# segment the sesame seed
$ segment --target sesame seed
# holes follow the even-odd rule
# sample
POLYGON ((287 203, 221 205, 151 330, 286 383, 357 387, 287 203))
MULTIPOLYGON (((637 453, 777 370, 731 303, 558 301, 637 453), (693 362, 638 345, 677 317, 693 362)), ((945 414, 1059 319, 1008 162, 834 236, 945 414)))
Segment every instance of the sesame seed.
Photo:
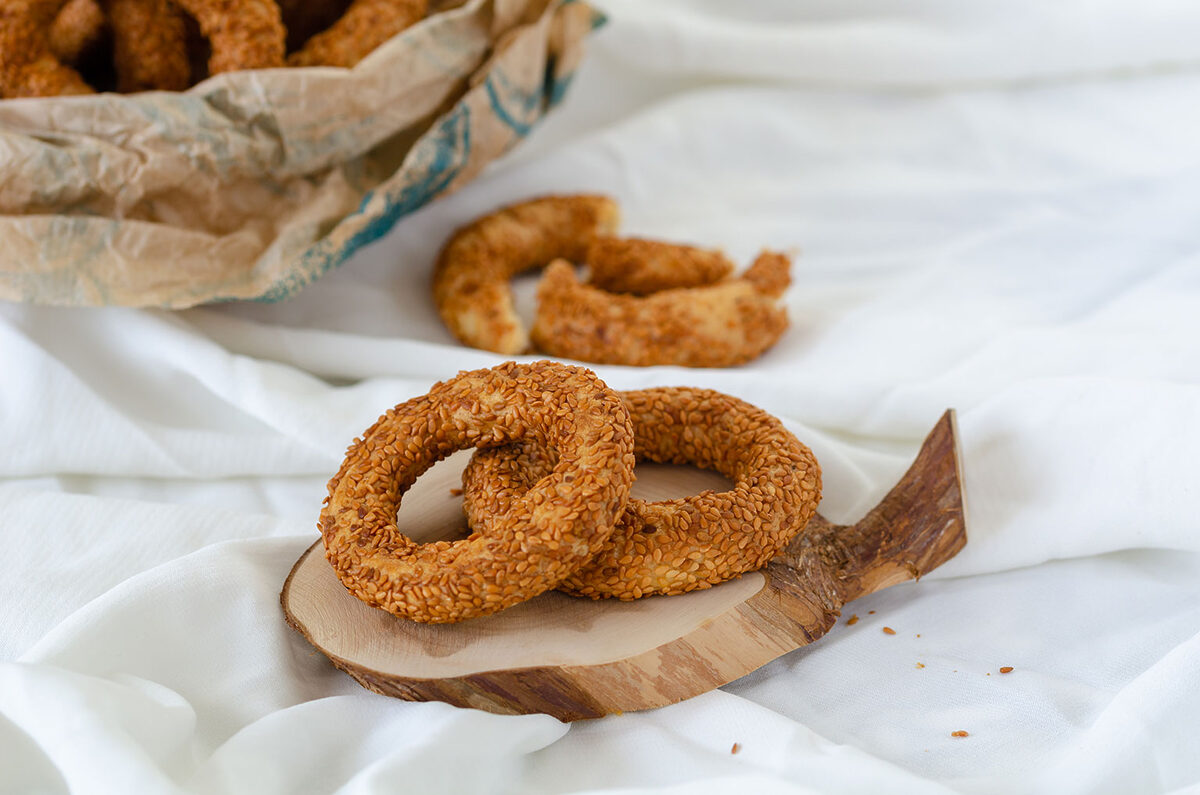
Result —
MULTIPOLYGON (((754 486, 761 481, 780 483, 785 472, 803 471, 811 482, 819 482, 821 472, 811 453, 776 418, 736 398, 709 390, 689 388, 657 388, 621 394, 632 416, 637 460, 665 463, 689 463, 721 472, 735 482, 732 490, 651 504, 631 497, 615 533, 592 561, 572 574, 559 586, 568 593, 626 598, 636 591, 640 593, 681 593, 712 585, 758 568, 778 554, 807 523, 815 509, 818 494, 800 487, 800 480, 768 491, 754 486), (658 528, 653 534, 644 531, 649 525, 658 528), (621 570, 622 576, 614 579, 613 570, 621 570)), ((553 470, 558 460, 554 451, 529 439, 516 444, 475 453, 464 474, 465 508, 471 527, 486 527, 509 503, 553 470)))
POLYGON ((446 623, 497 611, 555 586, 559 580, 549 573, 564 570, 543 560, 547 554, 579 566, 596 551, 611 532, 633 479, 633 434, 621 399, 587 369, 547 362, 524 365, 510 362, 490 370, 469 371, 435 385, 428 394, 389 409, 348 451, 346 459, 331 483, 320 521, 327 556, 346 588, 369 604, 418 621, 446 623), (485 555, 486 532, 461 541, 419 545, 402 535, 394 523, 402 492, 439 458, 483 439, 504 441, 532 436, 530 428, 549 429, 543 435, 580 474, 561 492, 590 509, 576 521, 563 526, 552 516, 539 519, 532 512, 532 502, 515 496, 503 516, 507 527, 519 527, 527 537, 520 557, 485 555), (487 396, 477 413, 464 412, 464 394, 487 396), (548 403, 540 400, 544 392, 560 397, 548 403), (578 408, 569 410, 565 396, 572 395, 578 408), (530 572, 514 585, 512 574, 530 572), (369 496, 369 510, 361 510, 369 496))

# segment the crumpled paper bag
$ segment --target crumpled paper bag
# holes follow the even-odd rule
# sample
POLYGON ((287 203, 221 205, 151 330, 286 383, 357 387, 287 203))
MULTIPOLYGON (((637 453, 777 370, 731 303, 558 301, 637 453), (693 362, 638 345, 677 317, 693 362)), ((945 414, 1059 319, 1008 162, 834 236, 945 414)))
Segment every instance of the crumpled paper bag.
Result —
POLYGON ((582 55, 584 38, 603 18, 584 3, 558 0, 473 0, 438 12, 384 44, 352 70, 319 68, 265 70, 217 75, 187 91, 0 101, 0 298, 41 304, 185 307, 224 299, 284 299, 383 234, 401 217, 472 180, 487 163, 513 146, 562 95, 582 55))

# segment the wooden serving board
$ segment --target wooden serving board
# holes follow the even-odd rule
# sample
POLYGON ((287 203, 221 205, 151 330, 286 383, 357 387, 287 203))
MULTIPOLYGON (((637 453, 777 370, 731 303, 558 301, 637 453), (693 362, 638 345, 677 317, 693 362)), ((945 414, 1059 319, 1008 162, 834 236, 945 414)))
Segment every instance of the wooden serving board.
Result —
MULTIPOLYGON (((567 721, 672 704, 730 682, 784 654, 817 639, 834 625, 845 602, 924 574, 954 556, 966 541, 960 461, 953 411, 948 411, 929 435, 912 467, 881 503, 854 526, 836 526, 817 516, 783 553, 763 569, 704 591, 674 596, 655 596, 631 602, 579 599, 553 591, 492 616, 446 625, 419 624, 370 607, 349 594, 336 578, 319 540, 297 561, 280 597, 287 622, 336 665, 372 691, 409 700, 434 700, 506 714, 546 713, 567 721)), ((466 527, 457 490, 469 450, 436 464, 404 497, 398 522, 412 538, 424 541, 465 536, 466 527)), ((633 494, 649 501, 683 496, 707 489, 727 490, 729 482, 713 472, 684 467, 639 465, 633 494)))

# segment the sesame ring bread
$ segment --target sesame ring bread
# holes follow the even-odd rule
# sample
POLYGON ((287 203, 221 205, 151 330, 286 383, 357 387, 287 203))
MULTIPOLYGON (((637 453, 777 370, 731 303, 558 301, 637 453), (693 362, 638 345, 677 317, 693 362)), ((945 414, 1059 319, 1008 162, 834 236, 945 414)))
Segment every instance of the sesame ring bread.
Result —
POLYGON ((326 30, 310 38, 300 50, 288 57, 289 66, 319 66, 352 67, 381 44, 422 19, 428 11, 428 0, 354 0, 342 17, 326 30))
POLYGON ((210 75, 239 70, 280 67, 284 65, 286 33, 276 0, 171 0, 175 5, 194 18, 204 36, 212 46, 207 68, 210 75))
POLYGON ((191 65, 188 53, 188 37, 185 17, 172 0, 103 0, 103 5, 112 31, 114 63, 119 91, 126 93, 150 90, 184 90, 191 84, 191 65))
POLYGON ((102 39, 108 24, 105 14, 96 0, 68 0, 55 17, 48 32, 50 50, 62 64, 74 65, 102 39))
MULTIPOLYGON (((821 470, 812 453, 773 416, 741 400, 712 390, 692 388, 656 388, 620 393, 633 420, 637 460, 692 465, 719 471, 735 482, 731 491, 707 491, 686 498, 652 502, 631 498, 611 538, 596 556, 561 582, 558 589, 580 596, 629 600, 652 594, 675 594, 705 588, 759 568, 776 556, 809 521, 821 497, 821 470)), ((464 510, 473 529, 485 532, 496 516, 504 516, 525 491, 556 466, 555 452, 530 439, 507 446, 476 451, 463 474, 464 510)))
POLYGON ((345 588, 369 605, 424 623, 446 623, 491 614, 555 587, 602 548, 625 507, 633 477, 633 433, 629 415, 620 397, 587 369, 549 362, 520 364, 510 362, 491 369, 467 371, 386 412, 350 449, 333 480, 319 521, 328 559, 345 588), (488 530, 454 542, 415 543, 397 525, 397 511, 404 491, 432 464, 459 449, 491 447, 527 439, 555 452, 557 463, 506 503, 505 513, 491 517, 488 530))
POLYGON ((510 280, 518 273, 542 266, 558 258, 581 262, 593 237, 614 231, 620 214, 614 201, 602 196, 574 195, 542 197, 513 205, 483 217, 457 231, 443 247, 433 274, 433 297, 439 313, 447 327, 461 341, 469 346, 508 355, 523 353, 529 349, 529 335, 514 308, 510 280))
POLYGON ((756 358, 773 345, 788 327, 787 311, 776 301, 790 282, 790 261, 783 253, 763 252, 742 276, 702 286, 667 289, 645 296, 614 294, 581 282, 568 262, 556 261, 546 269, 537 289, 538 307, 531 338, 538 349, 552 356, 596 363, 637 366, 672 365, 695 367, 722 367, 739 365, 756 358))
POLYGON ((646 239, 598 236, 591 243, 584 258, 591 272, 588 283, 593 287, 610 292, 646 295, 667 289, 694 287, 715 283, 729 276, 734 270, 734 264, 718 251, 646 239))
POLYGON ((93 90, 75 70, 65 65, 55 54, 51 45, 50 30, 57 16, 66 4, 67 0, 3 0, 0 4, 0 98, 34 97, 91 94, 93 90))

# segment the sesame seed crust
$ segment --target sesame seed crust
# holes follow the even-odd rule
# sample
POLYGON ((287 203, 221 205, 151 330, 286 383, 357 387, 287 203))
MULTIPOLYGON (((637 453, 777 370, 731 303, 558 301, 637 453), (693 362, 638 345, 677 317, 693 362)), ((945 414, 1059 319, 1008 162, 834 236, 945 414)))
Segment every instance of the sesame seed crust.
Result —
MULTIPOLYGON (((637 460, 700 466, 721 472, 735 482, 731 491, 708 491, 686 498, 654 502, 631 498, 611 538, 594 558, 562 581, 558 588, 574 595, 629 600, 653 594, 676 594, 709 587, 765 565, 808 523, 821 497, 821 471, 813 454, 773 416, 741 400, 712 390, 689 388, 658 388, 620 393, 633 419, 637 460)), ((512 503, 556 465, 556 452, 530 438, 522 442, 475 452, 463 475, 464 507, 471 528, 481 532, 511 511, 512 503)))
POLYGON ((210 41, 211 51, 208 63, 209 73, 213 75, 230 71, 280 67, 284 65, 286 33, 278 6, 273 0, 173 0, 176 5, 196 19, 202 33, 210 41))
POLYGON ((34 97, 89 94, 94 92, 78 72, 58 60, 51 47, 50 29, 56 16, 66 3, 66 0, 4 0, 0 5, 0 98, 34 97))
POLYGON ((352 67, 389 39, 422 19, 428 13, 428 0, 354 0, 341 17, 332 26, 309 39, 302 49, 288 57, 288 66, 327 66, 352 67))
POLYGON ((615 230, 620 212, 614 201, 602 196, 575 195, 571 196, 547 196, 512 205, 477 220, 458 230, 442 249, 433 275, 433 298, 444 323, 458 339, 469 346, 508 355, 522 354, 530 348, 528 333, 514 309, 510 280, 521 272, 545 265, 558 258, 581 263, 593 236, 615 230))
POLYGON ((66 64, 78 63, 82 57, 98 44, 107 31, 109 22, 97 0, 68 0, 55 17, 48 31, 50 50, 60 62, 66 64))
POLYGON ((111 30, 114 62, 118 90, 124 94, 148 90, 185 90, 191 83, 191 68, 187 46, 188 35, 185 14, 168 0, 103 0, 104 12, 111 30))
POLYGON ((614 294, 580 282, 571 266, 559 260, 548 266, 537 289, 538 309, 531 336, 536 347, 549 355, 588 362, 636 366, 669 365, 696 367, 722 367, 740 365, 757 357, 773 345, 788 327, 787 311, 776 301, 790 282, 790 260, 783 254, 763 251, 743 276, 703 286, 668 289, 645 296, 614 294))
POLYGON ((553 588, 601 549, 626 505, 633 477, 634 445, 631 419, 620 397, 587 369, 550 362, 508 363, 493 368, 465 372, 390 410, 350 446, 339 472, 332 478, 319 523, 329 561, 347 590, 368 604, 423 623, 450 623, 493 613, 553 588), (415 543, 397 525, 397 512, 402 496, 421 473, 453 451, 474 447, 482 449, 527 440, 553 452, 557 463, 506 503, 506 513, 494 515, 487 530, 455 542, 415 543))
POLYGON ((647 295, 667 289, 702 286, 720 281, 732 274, 735 265, 720 252, 655 240, 598 236, 591 242, 586 255, 586 262, 590 269, 589 285, 608 292, 647 295))

